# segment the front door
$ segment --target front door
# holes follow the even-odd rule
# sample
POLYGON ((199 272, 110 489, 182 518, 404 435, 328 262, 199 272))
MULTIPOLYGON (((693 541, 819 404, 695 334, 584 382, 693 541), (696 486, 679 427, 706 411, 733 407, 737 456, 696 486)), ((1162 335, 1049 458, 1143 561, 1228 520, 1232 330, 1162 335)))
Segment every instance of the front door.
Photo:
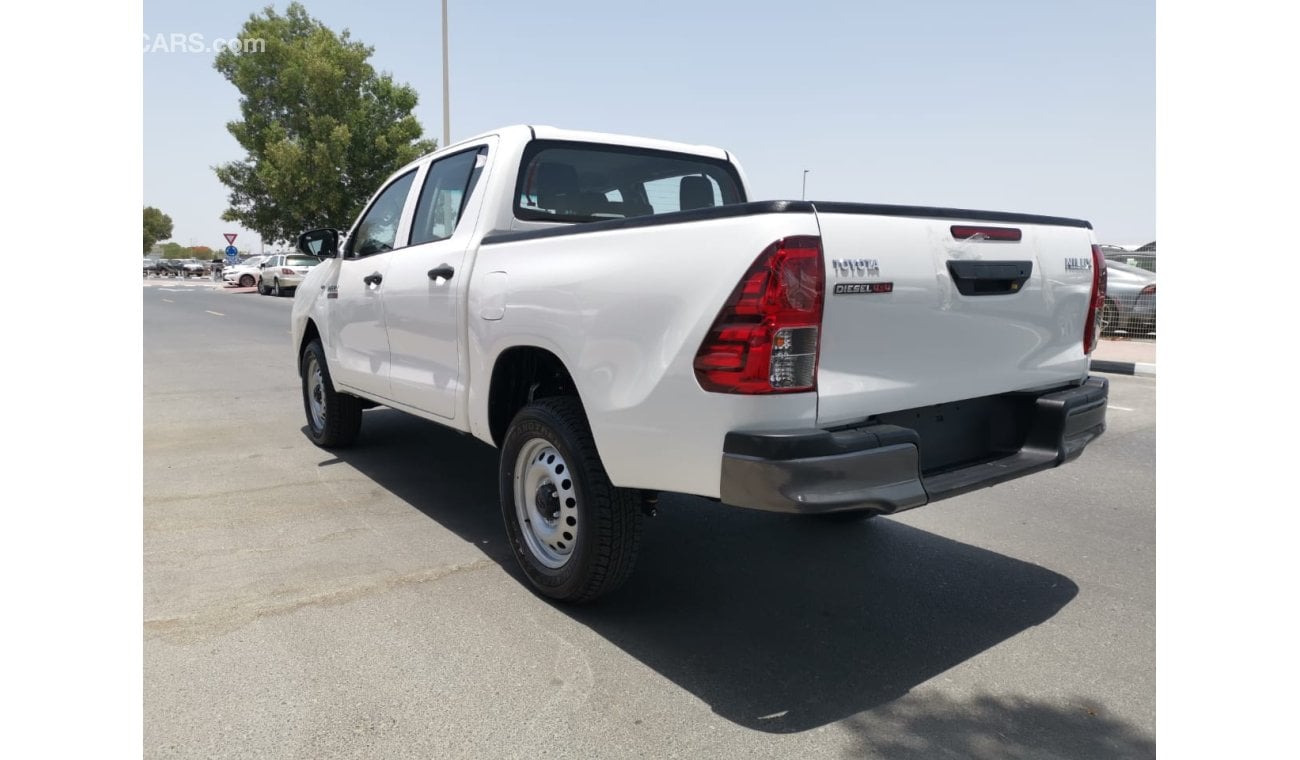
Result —
POLYGON ((384 399, 391 398, 388 341, 384 325, 383 290, 404 220, 403 213, 414 184, 416 171, 412 170, 390 182, 374 199, 350 234, 338 263, 337 280, 326 284, 329 307, 328 329, 330 333, 328 345, 335 349, 335 356, 328 357, 333 383, 384 399))

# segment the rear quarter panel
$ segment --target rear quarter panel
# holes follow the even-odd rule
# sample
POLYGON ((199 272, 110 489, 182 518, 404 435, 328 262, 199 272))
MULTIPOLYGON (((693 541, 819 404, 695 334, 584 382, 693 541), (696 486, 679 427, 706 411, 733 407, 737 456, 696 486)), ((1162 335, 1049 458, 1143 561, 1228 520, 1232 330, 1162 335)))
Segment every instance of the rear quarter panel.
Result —
POLYGON ((816 419, 816 393, 756 396, 707 393, 698 385, 693 368, 694 355, 721 306, 762 249, 784 236, 818 234, 812 213, 774 213, 619 230, 602 231, 482 245, 478 251, 467 303, 471 382, 468 402, 472 433, 489 442, 487 399, 494 362, 504 351, 515 346, 536 346, 552 352, 566 365, 576 385, 606 470, 615 485, 718 496, 723 437, 731 430, 761 430, 812 426, 816 419))

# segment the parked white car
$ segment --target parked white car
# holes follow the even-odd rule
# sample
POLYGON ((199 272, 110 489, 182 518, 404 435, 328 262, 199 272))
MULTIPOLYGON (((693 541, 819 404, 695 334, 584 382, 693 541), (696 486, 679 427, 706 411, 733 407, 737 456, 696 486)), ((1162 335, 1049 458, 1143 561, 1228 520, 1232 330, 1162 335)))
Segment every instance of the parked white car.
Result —
POLYGON ((297 289, 309 271, 321 263, 321 258, 299 253, 270 255, 260 266, 261 274, 259 282, 259 294, 280 296, 297 289))
POLYGON ((270 256, 253 256, 240 263, 226 267, 222 271, 223 281, 225 285, 240 287, 253 287, 259 283, 262 271, 261 266, 270 256))
POLYGON ((567 601, 591 600, 617 588, 632 572, 642 522, 661 491, 693 494, 738 507, 799 514, 890 514, 1058 466, 1079 456, 1105 430, 1108 381, 1088 373, 1105 297, 1106 266, 1086 220, 1013 213, 851 203, 751 200, 735 157, 719 148, 517 125, 463 141, 402 167, 379 188, 342 244, 339 230, 316 230, 300 235, 299 249, 327 259, 304 279, 293 304, 290 326, 310 439, 324 448, 352 444, 367 408, 383 404, 470 434, 500 449, 499 492, 509 543, 530 584, 541 594, 567 601))

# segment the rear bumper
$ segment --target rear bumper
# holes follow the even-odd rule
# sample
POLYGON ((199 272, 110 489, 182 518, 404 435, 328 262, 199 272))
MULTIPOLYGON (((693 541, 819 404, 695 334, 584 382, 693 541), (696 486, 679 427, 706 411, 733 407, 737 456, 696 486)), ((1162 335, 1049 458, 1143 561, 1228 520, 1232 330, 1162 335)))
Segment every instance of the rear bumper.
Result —
POLYGON ((726 504, 771 511, 805 513, 863 510, 889 514, 1054 467, 1078 457, 1086 446, 1104 432, 1109 381, 1100 377, 1089 377, 1082 385, 1044 393, 1025 401, 1033 404, 1024 423, 1025 436, 1018 450, 988 460, 927 473, 922 471, 922 451, 926 444, 918 430, 898 425, 875 423, 838 431, 814 429, 763 433, 729 433, 725 439, 719 499, 726 504))

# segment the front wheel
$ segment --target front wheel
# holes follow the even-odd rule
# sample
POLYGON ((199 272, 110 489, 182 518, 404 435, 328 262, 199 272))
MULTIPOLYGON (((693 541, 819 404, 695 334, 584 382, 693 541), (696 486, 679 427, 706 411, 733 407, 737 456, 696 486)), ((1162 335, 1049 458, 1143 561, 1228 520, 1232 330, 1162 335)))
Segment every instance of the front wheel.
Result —
POLYGON ((304 350, 301 361, 302 392, 310 439, 317 445, 326 448, 339 448, 349 446, 355 439, 361 426, 363 409, 361 400, 354 396, 337 392, 333 387, 320 340, 313 340, 304 350))
POLYGON ((245 288, 252 287, 254 284, 254 277, 250 274, 243 274, 239 279, 239 286, 245 288))
POLYGON ((556 397, 539 400, 521 410, 510 425, 501 448, 499 483, 502 512, 512 549, 528 581, 542 595, 568 602, 588 602, 616 590, 631 575, 639 545, 643 499, 639 490, 615 488, 604 471, 581 405, 574 397, 556 397))

